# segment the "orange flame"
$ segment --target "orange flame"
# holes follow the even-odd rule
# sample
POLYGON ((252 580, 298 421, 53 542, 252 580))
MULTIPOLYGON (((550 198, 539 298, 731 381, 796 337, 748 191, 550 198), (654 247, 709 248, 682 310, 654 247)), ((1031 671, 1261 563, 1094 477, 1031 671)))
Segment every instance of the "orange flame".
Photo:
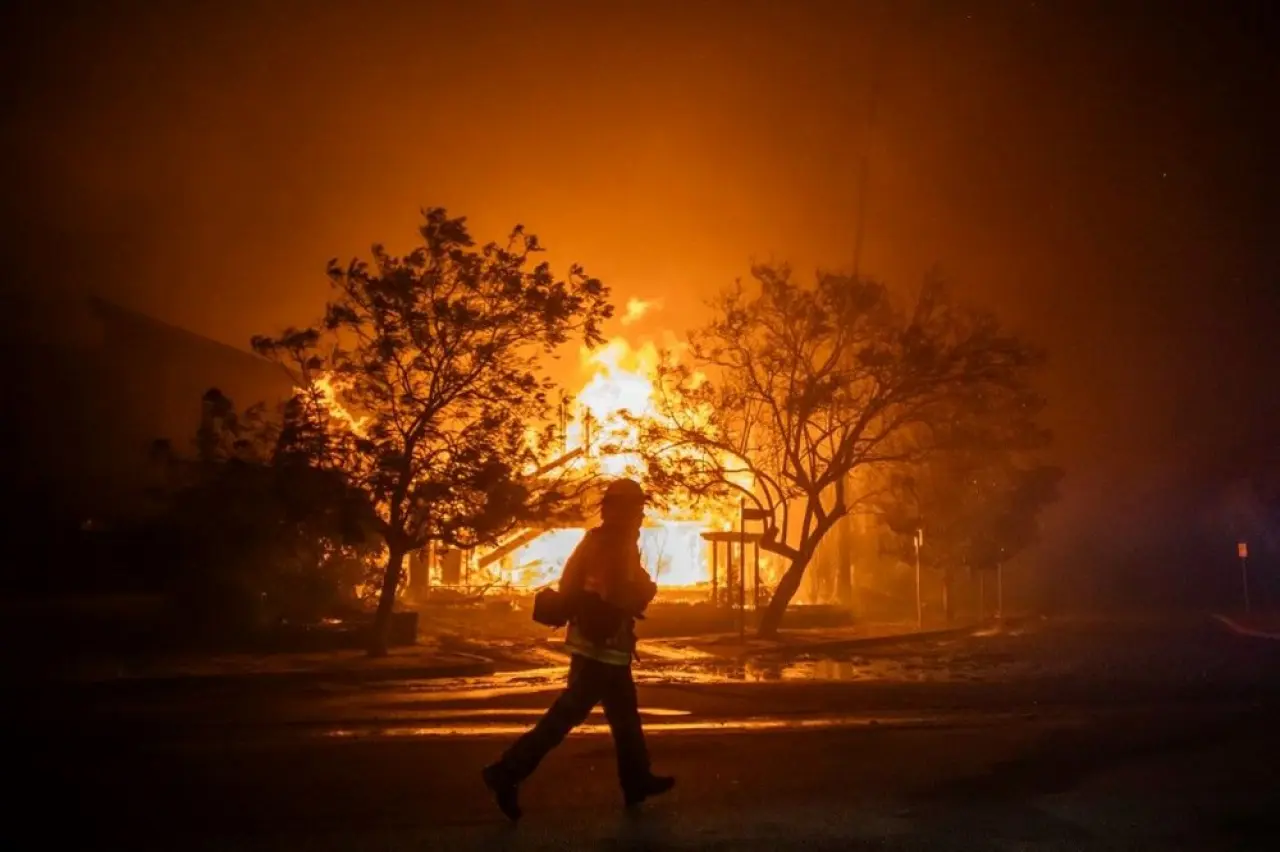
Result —
POLYGON ((641 319, 652 310, 660 309, 661 305, 661 301, 648 301, 636 298, 632 298, 628 300, 625 313, 621 319, 622 325, 627 326, 633 324, 641 319))
MULTIPOLYGON (((588 377, 576 397, 577 410, 566 428, 566 451, 584 450, 578 464, 591 465, 604 476, 643 478, 645 471, 638 445, 640 438, 634 419, 659 418, 653 380, 659 364, 660 350, 651 342, 634 349, 625 338, 617 337, 598 348, 581 352, 581 368, 588 377)), ((710 545, 701 537, 705 531, 730 529, 733 525, 732 509, 694 511, 691 507, 674 507, 660 513, 650 508, 640 539, 641 554, 648 571, 663 587, 691 587, 707 583, 710 578, 710 545)), ((512 585, 535 586, 554 581, 586 531, 581 529, 551 530, 512 552, 499 572, 512 585)))
POLYGON ((325 373, 314 379, 313 386, 320 399, 320 403, 328 412, 329 416, 345 424, 355 435, 363 436, 367 417, 355 417, 343 404, 340 399, 342 388, 331 374, 325 373))

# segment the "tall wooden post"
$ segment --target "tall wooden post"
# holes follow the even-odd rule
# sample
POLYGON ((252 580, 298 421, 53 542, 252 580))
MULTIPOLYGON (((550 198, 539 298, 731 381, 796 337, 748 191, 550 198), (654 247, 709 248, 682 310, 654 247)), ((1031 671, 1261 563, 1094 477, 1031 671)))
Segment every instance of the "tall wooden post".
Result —
POLYGON ((711 549, 711 592, 713 608, 719 608, 718 561, 719 546, 717 541, 712 538, 709 542, 711 549))
POLYGON ((745 625, 746 619, 745 596, 746 565, 745 552, 745 500, 740 506, 739 555, 739 623, 740 643, 745 645, 745 625))

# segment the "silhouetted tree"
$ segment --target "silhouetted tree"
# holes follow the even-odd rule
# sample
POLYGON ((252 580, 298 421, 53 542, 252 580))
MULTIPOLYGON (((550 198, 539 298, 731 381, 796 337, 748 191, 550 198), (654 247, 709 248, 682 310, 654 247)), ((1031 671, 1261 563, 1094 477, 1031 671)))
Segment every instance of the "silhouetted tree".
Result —
POLYGON ((542 371, 542 358, 575 336, 592 346, 601 341, 600 324, 612 314, 607 287, 575 265, 559 279, 545 262, 533 263, 541 248, 536 237, 517 227, 504 247, 493 242, 477 249, 463 220, 432 208, 419 230, 424 245, 399 258, 374 245, 372 262, 329 263, 329 275, 335 294, 318 326, 253 340, 256 351, 294 366, 300 386, 281 445, 327 469, 339 470, 376 508, 387 559, 370 653, 383 654, 405 555, 431 541, 462 549, 493 541, 520 523, 547 516, 564 502, 564 490, 529 476, 551 439, 547 402, 552 384, 542 371))
POLYGON ((201 422, 194 441, 194 454, 182 454, 161 441, 152 446, 152 460, 165 474, 157 495, 161 511, 145 531, 173 566, 167 573, 182 610, 225 638, 242 636, 260 624, 263 607, 289 618, 314 618, 343 601, 359 578, 361 555, 378 546, 370 505, 338 473, 308 465, 279 451, 284 412, 269 413, 263 404, 241 411, 215 388, 203 396, 201 422))
POLYGON ((736 286, 714 301, 715 318, 691 336, 688 358, 664 362, 657 382, 660 416, 643 425, 646 460, 656 491, 682 492, 695 499, 737 497, 766 515, 762 546, 788 563, 759 626, 762 636, 775 633, 819 543, 865 494, 847 494, 852 472, 866 467, 922 460, 940 444, 941 431, 959 404, 984 392, 1017 391, 1027 385, 1040 354, 1001 329, 993 317, 953 305, 941 284, 928 283, 908 313, 898 310, 882 284, 821 273, 811 287, 792 283, 788 268, 758 266, 752 271, 758 287, 736 286))
POLYGON ((966 568, 971 572, 990 570, 1010 560, 1037 540, 1042 511, 1057 499, 1062 470, 1044 462, 1043 453, 1051 437, 1036 421, 1043 402, 1024 388, 1018 393, 983 392, 963 402, 935 432, 939 449, 920 464, 897 466, 887 474, 888 487, 875 502, 882 519, 895 536, 894 553, 906 562, 914 559, 916 531, 924 531, 920 557, 922 566, 941 575, 947 601, 957 572, 966 568))

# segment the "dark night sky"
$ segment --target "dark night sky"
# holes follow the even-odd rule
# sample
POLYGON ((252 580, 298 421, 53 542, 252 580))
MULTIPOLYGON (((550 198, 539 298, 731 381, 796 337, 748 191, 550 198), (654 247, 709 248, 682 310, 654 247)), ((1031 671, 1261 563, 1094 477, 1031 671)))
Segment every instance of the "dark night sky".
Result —
POLYGON ((791 259, 801 268, 849 265, 855 229, 857 176, 873 80, 880 87, 871 150, 864 270, 910 287, 932 266, 1052 351, 1051 416, 1069 478, 1067 500, 1054 512, 1044 561, 1064 568, 1133 542, 1166 543, 1197 495, 1270 453, 1280 413, 1272 388, 1274 330, 1280 317, 1276 106, 1278 13, 1262 2, 805 2, 569 3, 289 2, 31 3, 5 23, 4 144, 9 283, 28 288, 83 285, 182 326, 241 346, 251 334, 308 320, 324 299, 323 262, 361 252, 373 240, 407 246, 419 206, 441 204, 471 217, 479 236, 494 237, 519 220, 541 235, 558 261, 580 260, 626 297, 662 298, 666 308, 627 332, 634 339, 692 323, 704 295, 745 272, 750 259, 791 259))

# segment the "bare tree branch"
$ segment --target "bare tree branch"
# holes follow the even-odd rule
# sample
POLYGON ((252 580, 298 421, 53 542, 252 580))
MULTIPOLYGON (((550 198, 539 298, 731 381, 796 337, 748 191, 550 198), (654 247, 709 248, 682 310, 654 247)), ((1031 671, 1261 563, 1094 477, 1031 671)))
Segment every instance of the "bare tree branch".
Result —
POLYGON ((866 495, 846 493, 852 472, 864 468, 913 462, 937 450, 957 402, 1026 387, 1038 354, 1002 332, 991 318, 954 307, 941 287, 929 282, 909 312, 897 311, 885 287, 867 280, 822 273, 810 287, 794 284, 786 267, 753 268, 754 290, 736 285, 713 302, 714 317, 690 338, 691 364, 664 365, 657 380, 660 416, 645 425, 642 442, 651 473, 666 486, 701 500, 751 495, 752 503, 769 514, 762 547, 790 561, 761 630, 775 629, 819 542, 853 506, 864 505, 866 495), (793 506, 801 518, 797 530, 788 528, 793 506), (792 532, 800 536, 794 547, 787 540, 792 532))

